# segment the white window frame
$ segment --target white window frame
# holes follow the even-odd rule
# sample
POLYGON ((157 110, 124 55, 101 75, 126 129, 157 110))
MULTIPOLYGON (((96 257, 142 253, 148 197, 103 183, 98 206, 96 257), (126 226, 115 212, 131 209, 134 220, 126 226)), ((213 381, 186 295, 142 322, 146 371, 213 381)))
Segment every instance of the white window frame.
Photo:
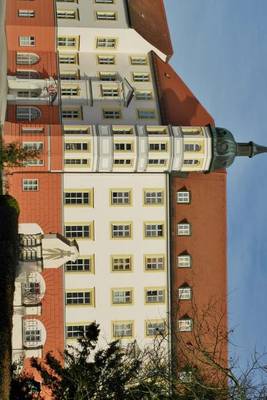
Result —
POLYGON ((118 41, 116 38, 108 37, 98 37, 96 40, 96 48, 107 49, 115 49, 117 46, 118 41))
POLYGON ((176 194, 176 202, 179 204, 189 204, 191 200, 190 191, 184 190, 178 190, 176 194))
POLYGON ((59 36, 57 39, 57 46, 60 47, 65 47, 76 48, 78 44, 78 42, 77 44, 78 38, 75 36, 59 36))
POLYGON ((35 319, 25 319, 23 322, 23 343, 25 347, 30 348, 34 348, 42 346, 43 336, 42 332, 41 323, 39 320, 35 319))
POLYGON ((121 110, 113 110, 103 109, 103 118, 106 119, 121 119, 121 110))
POLYGON ((81 239, 85 238, 86 239, 91 239, 92 235, 92 231, 93 227, 92 224, 88 223, 90 224, 79 224, 75 225, 71 224, 66 224, 64 228, 64 234, 66 238, 68 238, 73 239, 71 238, 81 239))
POLYGON ((92 272, 93 270, 93 261, 92 257, 80 257, 75 261, 70 261, 65 264, 65 272, 92 272))
POLYGON ((96 11, 96 19, 99 21, 116 21, 117 19, 117 14, 115 12, 111 11, 96 11))
POLYGON ((163 205, 164 203, 164 191, 162 190, 145 190, 144 193, 144 204, 147 205, 163 205))
POLYGON ((197 152, 201 151, 201 145, 194 143, 195 144, 191 143, 185 143, 184 146, 184 151, 187 152, 197 152))
POLYGON ((115 56, 111 55, 97 55, 97 61, 99 65, 114 65, 115 63, 115 56))
POLYGON ((23 149, 31 150, 42 151, 44 147, 44 143, 40 141, 30 141, 24 142, 23 140, 22 145, 23 149))
POLYGON ((160 320, 158 321, 146 321, 146 336, 153 336, 164 335, 166 330, 165 321, 160 320))
POLYGON ((89 189, 89 191, 66 191, 68 190, 64 191, 64 205, 68 206, 69 205, 76 205, 91 206, 93 201, 92 200, 92 193, 89 189))
POLYGON ((39 189, 39 179, 34 179, 34 178, 32 179, 23 179, 22 181, 22 185, 23 191, 38 191, 39 189))
POLYGON ((191 332, 193 328, 193 320, 191 318, 187 317, 186 318, 182 318, 178 320, 178 331, 183 332, 191 332))
POLYGON ((178 300, 190 300, 192 297, 192 288, 189 286, 182 286, 178 288, 178 300))
POLYGON ((90 325, 84 324, 75 324, 73 325, 67 325, 66 328, 66 339, 76 339, 81 338, 85 336, 87 331, 88 330, 90 325))
POLYGON ((155 119, 156 117, 156 115, 155 110, 145 110, 139 109, 137 110, 138 118, 139 119, 155 119))
POLYGON ((19 36, 19 46, 22 47, 31 47, 35 46, 36 43, 35 36, 30 35, 28 36, 19 36))
POLYGON ((147 57, 145 56, 130 56, 130 61, 131 65, 147 65, 147 57))
POLYGON ((177 226, 177 236, 190 236, 192 233, 191 224, 189 223, 178 223, 177 226))
POLYGON ((150 74, 147 72, 134 72, 132 76, 133 81, 136 82, 149 82, 150 80, 150 74))
POLYGON ((192 259, 191 255, 185 254, 181 254, 177 256, 177 267, 180 268, 191 268, 192 264, 192 259))
POLYGON ((31 17, 29 18, 35 17, 35 11, 30 9, 19 9, 18 12, 18 17, 31 17))
POLYGON ((66 292, 65 295, 65 303, 67 306, 70 305, 92 305, 93 303, 93 292, 92 290, 86 291, 81 290, 77 290, 77 291, 70 292, 66 292))
POLYGON ((76 9, 57 9, 56 14, 57 19, 70 19, 72 20, 79 19, 78 16, 79 18, 78 10, 76 9))
POLYGON ((40 118, 41 116, 41 111, 38 107, 26 106, 17 106, 16 109, 16 119, 19 121, 33 121, 40 118))
POLYGON ((38 54, 34 53, 18 52, 16 54, 16 64, 19 65, 33 65, 39 62, 40 58, 38 54))

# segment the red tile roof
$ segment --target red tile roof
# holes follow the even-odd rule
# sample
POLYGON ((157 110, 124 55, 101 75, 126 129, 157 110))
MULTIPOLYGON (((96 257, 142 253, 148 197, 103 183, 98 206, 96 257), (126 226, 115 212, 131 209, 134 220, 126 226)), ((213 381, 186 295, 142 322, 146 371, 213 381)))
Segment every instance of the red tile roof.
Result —
POLYGON ((152 58, 157 86, 162 119, 162 124, 168 124, 184 126, 204 126, 210 124, 214 126, 214 121, 212 117, 202 105, 170 65, 164 62, 152 51, 152 58))
POLYGON ((128 0, 128 6, 130 22, 131 27, 137 31, 141 35, 149 42, 163 53, 169 58, 173 53, 173 50, 169 30, 165 12, 164 4, 163 0, 128 0))

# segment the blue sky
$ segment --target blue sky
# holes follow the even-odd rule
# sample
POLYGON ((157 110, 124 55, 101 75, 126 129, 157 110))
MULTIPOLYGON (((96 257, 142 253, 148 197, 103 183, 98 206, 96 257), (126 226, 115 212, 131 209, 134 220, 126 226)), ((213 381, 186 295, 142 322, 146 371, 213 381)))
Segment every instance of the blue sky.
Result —
MULTIPOLYGON (((170 62, 175 69, 214 118, 217 126, 222 126, 231 130, 237 140, 243 142, 251 140, 259 144, 267 144, 267 22, 267 0, 164 0, 174 48, 174 55, 170 62)), ((231 348, 232 352, 238 355, 242 366, 256 347, 260 353, 267 349, 267 228, 267 154, 250 159, 237 159, 228 171, 228 249, 229 327, 235 330, 232 339, 236 346, 231 348)))

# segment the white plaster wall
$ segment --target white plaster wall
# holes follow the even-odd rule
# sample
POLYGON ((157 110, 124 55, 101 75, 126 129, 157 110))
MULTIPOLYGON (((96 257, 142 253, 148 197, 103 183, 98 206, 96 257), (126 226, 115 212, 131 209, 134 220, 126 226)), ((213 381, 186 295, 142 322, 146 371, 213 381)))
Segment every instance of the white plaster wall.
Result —
POLYGON ((163 188, 166 194, 165 174, 136 174, 132 175, 122 174, 97 174, 93 175, 71 174, 65 173, 64 178, 64 189, 94 189, 94 207, 64 207, 64 223, 87 222, 94 221, 95 233, 94 240, 78 240, 81 255, 95 254, 95 274, 83 273, 65 273, 65 290, 95 288, 95 307, 83 306, 66 306, 66 323, 90 322, 96 320, 101 326, 103 337, 107 340, 112 340, 111 327, 111 320, 134 320, 134 335, 141 343, 152 340, 144 338, 145 319, 167 319, 167 303, 160 305, 145 305, 144 298, 144 287, 166 287, 167 283, 166 264, 163 272, 144 272, 144 254, 164 254, 167 264, 166 219, 166 195, 164 206, 143 206, 143 188, 163 188), (132 188, 133 206, 110 207, 110 188, 132 188), (133 239, 110 239, 110 225, 111 221, 133 221, 133 239), (134 288, 134 300, 133 305, 111 306, 111 288, 120 288, 134 288), (116 255, 133 255, 134 265, 132 272, 111 272, 111 254, 116 255), (162 221, 165 225, 165 237, 161 239, 143 239, 144 221, 162 221))

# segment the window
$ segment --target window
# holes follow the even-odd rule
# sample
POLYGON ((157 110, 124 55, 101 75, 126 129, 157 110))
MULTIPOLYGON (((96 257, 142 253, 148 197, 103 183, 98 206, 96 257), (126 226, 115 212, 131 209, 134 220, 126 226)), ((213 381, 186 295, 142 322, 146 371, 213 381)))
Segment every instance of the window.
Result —
POLYGON ((192 289, 189 285, 185 284, 178 288, 178 299, 181 300, 188 300, 192 298, 192 289))
POLYGON ((178 192, 177 190, 176 198, 176 202, 179 203, 189 204, 190 202, 190 192, 186 190, 179 190, 178 192))
POLYGON ((113 136, 114 135, 125 135, 133 134, 133 127, 126 126, 120 125, 114 126, 113 124, 112 129, 113 136))
POLYGON ((32 121, 37 119, 41 117, 41 113, 40 109, 36 107, 24 106, 17 106, 16 111, 16 119, 19 120, 32 121))
POLYGON ((131 271, 132 269, 132 257, 130 256, 112 256, 112 271, 122 272, 125 271, 131 271))
POLYGON ((74 70, 70 70, 60 71, 60 76, 61 80, 78 80, 80 78, 79 71, 78 69, 74 70))
POLYGON ((131 238, 131 224, 127 223, 121 223, 113 224, 112 222, 111 227, 111 232, 112 238, 131 238))
POLYGON ((95 0, 95 3, 100 4, 113 4, 114 2, 114 0, 95 0))
POLYGON ((150 135, 155 135, 153 134, 159 135, 163 135, 168 133, 168 131, 167 127, 161 126, 147 126, 146 129, 147 134, 150 135))
POLYGON ((64 164, 67 166, 72 167, 79 166, 86 167, 90 165, 90 161, 89 159, 81 158, 70 158, 68 159, 64 159, 64 164))
POLYGON ((148 165, 151 166, 151 165, 158 166, 162 166, 166 165, 167 160, 163 159, 149 159, 148 161, 148 165))
POLYGON ((177 226, 177 235, 180 236, 190 236, 191 234, 191 225, 188 223, 178 223, 177 226))
POLYGON ((123 190, 119 191, 115 190, 112 190, 111 193, 111 204, 114 205, 130 205, 131 203, 131 191, 129 190, 123 190))
POLYGON ((120 94, 118 86, 106 87, 102 85, 101 86, 101 93, 103 97, 118 97, 120 94))
POLYGON ((115 142, 114 145, 114 152, 131 152, 133 149, 133 144, 131 143, 125 143, 119 142, 115 142))
POLYGON ((23 191, 38 191, 39 189, 39 180, 37 179, 23 179, 23 191))
POLYGON ((38 92, 34 90, 22 90, 24 91, 18 90, 17 93, 17 97, 20 98, 35 98, 39 97, 39 92, 38 92))
POLYGON ((62 64, 76 64, 78 60, 77 58, 77 54, 59 54, 59 63, 62 64))
POLYGON ((144 204, 147 205, 163 205, 164 203, 164 191, 162 190, 144 190, 144 204))
POLYGON ((29 167, 32 166, 43 166, 44 164, 44 160, 40 159, 29 159, 23 162, 23 166, 29 167))
POLYGON ((154 151, 159 152, 157 151, 162 152, 166 152, 167 150, 167 143, 149 143, 149 151, 156 152, 154 151))
POLYGON ((181 129, 183 134, 186 135, 194 135, 192 136, 198 135, 202 135, 202 131, 201 128, 195 127, 196 128, 192 127, 182 127, 181 129))
POLYGON ((115 38, 111 38, 99 37, 96 41, 96 47, 99 48, 116 48, 117 44, 117 40, 115 38))
POLYGON ((35 37, 33 36, 19 36, 19 44, 22 48, 23 47, 35 46, 35 37))
POLYGON ((192 382, 192 371, 182 371, 178 372, 178 378, 181 382, 185 383, 189 383, 192 382))
POLYGON ((65 297, 66 305, 78 305, 82 304, 87 305, 93 305, 93 290, 89 290, 91 291, 84 291, 70 292, 66 292, 65 297))
POLYGON ((65 119, 81 119, 82 117, 82 115, 81 108, 77 108, 75 109, 63 109, 62 112, 62 118, 65 119))
POLYGON ((38 79, 39 77, 39 72, 38 72, 34 70, 17 70, 16 73, 16 77, 19 79, 38 79))
POLYGON ((132 164, 132 160, 130 159, 114 159, 113 161, 113 165, 116 166, 131 166, 132 164))
POLYGON ((96 14, 96 19, 99 20, 113 20, 113 21, 117 19, 116 14, 115 12, 103 11, 97 11, 96 14))
POLYGON ((42 333, 41 324, 42 323, 37 320, 33 319, 25 319, 23 323, 23 341, 25 346, 31 348, 38 347, 42 345, 42 333))
POLYGON ((39 57, 37 54, 33 53, 25 53, 17 52, 16 55, 16 64, 21 65, 31 65, 35 64, 39 61, 39 57))
POLYGON ((161 335, 165 333, 165 322, 161 320, 157 320, 159 321, 146 321, 146 336, 152 336, 161 335))
POLYGON ((155 118, 155 111, 153 110, 139 110, 141 109, 137 110, 139 120, 140 119, 151 119, 155 118))
POLYGON ((61 36, 57 38, 57 43, 59 47, 78 47, 79 39, 79 38, 75 36, 71 36, 63 37, 65 36, 61 36))
POLYGON ((64 192, 64 204, 67 205, 81 205, 92 206, 93 204, 93 190, 89 190, 89 191, 69 191, 64 192))
POLYGON ((132 304, 133 300, 132 289, 112 289, 112 304, 132 304))
POLYGON ((61 89, 61 94, 63 97, 72 96, 78 96, 80 91, 80 88, 76 86, 77 87, 66 87, 62 86, 61 89))
POLYGON ((201 150, 201 146, 198 144, 184 144, 184 151, 187 152, 196 152, 201 150))
POLYGON ((68 272, 93 272, 94 268, 93 263, 93 256, 89 257, 80 258, 75 261, 70 261, 65 264, 65 271, 68 272))
POLYGON ((100 72, 99 75, 100 80, 103 81, 116 81, 117 79, 117 73, 115 72, 100 72))
POLYGON ((190 255, 186 254, 182 254, 177 256, 177 267, 182 268, 189 268, 191 267, 191 263, 192 259, 190 255))
POLYGON ((65 151, 75 152, 78 151, 88 151, 89 145, 89 143, 87 142, 65 142, 64 147, 65 151))
POLYGON ((149 73, 143 72, 141 73, 133 73, 133 81, 136 82, 146 82, 150 81, 150 77, 149 73))
POLYGON ((115 63, 115 56, 104 56, 101 55, 97 56, 97 58, 98 64, 105 65, 114 65, 115 63))
POLYGON ((152 91, 144 90, 135 90, 135 96, 136 100, 151 100, 152 98, 152 91))
POLYGON ((77 225, 65 225, 65 236, 68 238, 80 238, 78 239, 86 238, 91 239, 93 236, 93 225, 91 222, 89 225, 85 225, 81 224, 77 225))
POLYGON ((35 15, 35 11, 33 10, 25 10, 19 9, 18 12, 18 16, 21 17, 34 17, 35 15))
POLYGON ((190 318, 187 315, 178 320, 178 330, 181 332, 185 332, 192 331, 193 323, 192 319, 190 318))
POLYGON ((85 336, 89 328, 89 325, 79 324, 81 325, 67 325, 66 328, 66 339, 81 338, 85 336))
POLYGON ((59 10, 59 8, 56 12, 56 15, 58 19, 79 19, 79 17, 78 10, 59 10))
POLYGON ((121 117, 121 111, 119 110, 103 110, 103 118, 106 119, 120 119, 121 117))
POLYGON ((148 303, 164 303, 165 301, 165 289, 161 289, 152 288, 148 289, 145 289, 145 302, 148 303))
POLYGON ((44 128, 42 127, 34 127, 28 126, 30 127, 22 127, 21 132, 23 134, 40 134, 44 133, 44 128))
POLYGON ((145 65, 147 64, 147 60, 146 56, 131 56, 130 59, 131 64, 134 65, 145 65))
POLYGON ((42 151, 43 149, 43 142, 23 142, 22 145, 23 148, 27 150, 31 150, 42 151))
POLYGON ((113 337, 118 339, 119 338, 132 337, 133 335, 133 322, 131 321, 116 321, 118 322, 113 322, 113 337))
POLYGON ((165 266, 164 257, 163 255, 146 255, 145 258, 145 270, 150 271, 157 271, 164 270, 165 266))
POLYGON ((78 127, 71 125, 66 125, 68 126, 64 126, 64 134, 67 135, 87 135, 91 133, 90 127, 86 126, 83 127, 79 126, 78 127))
POLYGON ((163 224, 151 223, 145 223, 145 236, 146 238, 163 237, 164 235, 164 226, 163 224))
POLYGON ((199 164, 199 160, 191 159, 188 159, 184 160, 183 164, 186 165, 195 165, 199 164))

